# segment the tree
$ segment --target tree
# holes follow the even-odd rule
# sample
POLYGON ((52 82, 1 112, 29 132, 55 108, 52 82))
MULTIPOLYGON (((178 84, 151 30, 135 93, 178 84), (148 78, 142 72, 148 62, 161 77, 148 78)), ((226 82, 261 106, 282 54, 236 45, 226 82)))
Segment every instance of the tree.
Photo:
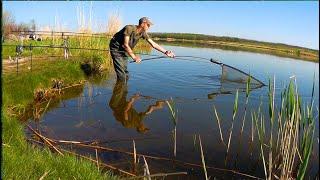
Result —
POLYGON ((30 25, 29 25, 25 23, 20 23, 17 28, 18 31, 30 31, 31 30, 30 25))
POLYGON ((30 23, 30 28, 32 31, 36 31, 36 24, 34 19, 32 19, 30 23))
POLYGON ((10 12, 6 11, 3 11, 2 18, 2 27, 3 37, 6 38, 7 38, 10 33, 15 30, 16 26, 15 24, 15 20, 13 16, 10 12))

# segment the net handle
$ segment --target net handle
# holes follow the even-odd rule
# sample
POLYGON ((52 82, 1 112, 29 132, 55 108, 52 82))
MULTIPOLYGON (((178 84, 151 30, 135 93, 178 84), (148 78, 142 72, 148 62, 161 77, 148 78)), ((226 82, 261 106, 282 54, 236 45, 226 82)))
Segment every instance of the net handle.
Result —
POLYGON ((217 60, 215 60, 211 58, 210 61, 210 62, 220 65, 225 65, 217 60))

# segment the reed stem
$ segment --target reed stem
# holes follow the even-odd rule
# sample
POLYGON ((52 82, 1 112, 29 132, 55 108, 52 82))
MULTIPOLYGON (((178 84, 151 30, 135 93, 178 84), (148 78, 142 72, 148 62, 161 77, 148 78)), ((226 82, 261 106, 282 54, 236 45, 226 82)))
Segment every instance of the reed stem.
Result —
POLYGON ((201 138, 199 134, 199 143, 200 147, 201 157, 203 167, 205 178, 207 180, 208 180, 207 172, 206 167, 204 156, 202 147, 201 138))

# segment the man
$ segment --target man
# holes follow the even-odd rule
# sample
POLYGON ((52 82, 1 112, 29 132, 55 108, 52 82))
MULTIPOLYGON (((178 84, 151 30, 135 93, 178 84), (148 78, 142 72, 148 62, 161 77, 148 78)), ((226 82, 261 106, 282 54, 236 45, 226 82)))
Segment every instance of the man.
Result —
POLYGON ((174 58, 175 56, 172 51, 168 51, 156 43, 151 39, 147 33, 151 25, 153 24, 148 17, 142 17, 139 21, 139 25, 127 25, 122 29, 114 35, 109 44, 111 56, 113 60, 114 68, 117 75, 117 80, 127 81, 128 77, 127 64, 128 59, 128 55, 137 63, 141 63, 141 59, 138 55, 134 54, 132 50, 141 38, 145 39, 152 47, 168 56, 169 57, 174 58))
POLYGON ((149 106, 147 110, 143 112, 137 112, 133 106, 136 101, 141 97, 137 94, 132 97, 127 101, 128 88, 127 83, 126 81, 117 80, 117 81, 113 89, 113 93, 111 99, 110 97, 109 105, 113 112, 113 114, 116 120, 120 122, 124 127, 129 128, 136 128, 137 132, 142 133, 146 133, 149 129, 144 125, 143 121, 147 115, 151 114, 154 110, 162 109, 164 104, 165 104, 165 101, 161 100, 158 101, 154 104, 149 106))

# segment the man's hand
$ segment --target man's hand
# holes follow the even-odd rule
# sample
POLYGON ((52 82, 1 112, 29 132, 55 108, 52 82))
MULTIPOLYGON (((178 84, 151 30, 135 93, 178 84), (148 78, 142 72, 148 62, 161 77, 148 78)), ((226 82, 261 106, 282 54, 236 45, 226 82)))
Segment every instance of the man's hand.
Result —
POLYGON ((165 54, 166 55, 171 58, 174 58, 175 56, 175 54, 171 51, 166 51, 165 54))
POLYGON ((136 63, 140 63, 141 62, 141 58, 140 57, 136 55, 133 59, 136 63))

